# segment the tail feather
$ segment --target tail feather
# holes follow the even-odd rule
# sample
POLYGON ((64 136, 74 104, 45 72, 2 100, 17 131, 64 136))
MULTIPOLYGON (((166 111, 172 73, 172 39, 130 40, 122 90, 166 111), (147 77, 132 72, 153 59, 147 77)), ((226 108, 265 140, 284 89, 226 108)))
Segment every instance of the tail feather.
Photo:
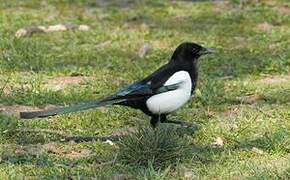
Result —
POLYGON ((39 118, 57 115, 58 114, 62 114, 80 111, 89 109, 93 108, 107 105, 117 103, 123 102, 126 99, 105 98, 107 99, 100 100, 90 101, 65 107, 58 108, 50 110, 44 111, 26 112, 20 112, 20 118, 25 119, 30 119, 39 117, 39 118))

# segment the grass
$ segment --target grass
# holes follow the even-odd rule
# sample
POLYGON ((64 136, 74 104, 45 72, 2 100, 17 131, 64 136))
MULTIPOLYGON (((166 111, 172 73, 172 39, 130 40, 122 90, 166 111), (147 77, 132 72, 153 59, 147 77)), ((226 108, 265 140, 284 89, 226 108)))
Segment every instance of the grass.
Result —
POLYGON ((190 148, 179 135, 176 129, 165 127, 167 126, 162 126, 155 130, 151 128, 146 128, 140 129, 135 133, 131 135, 123 137, 118 145, 120 150, 118 157, 124 164, 128 164, 132 166, 148 167, 148 165, 156 169, 161 169, 167 167, 171 165, 173 166, 180 161, 186 157, 186 152, 190 148))
POLYGON ((218 50, 217 54, 201 58, 200 64, 198 88, 192 101, 173 115, 201 125, 200 129, 193 134, 181 139, 192 146, 190 157, 185 160, 158 170, 153 167, 146 168, 123 163, 117 159, 112 165, 104 163, 116 159, 115 155, 119 152, 118 146, 100 142, 90 142, 76 143, 62 142, 57 135, 38 133, 10 133, 17 128, 41 128, 59 130, 78 135, 106 135, 125 127, 149 127, 149 119, 140 112, 124 107, 108 107, 72 114, 58 116, 41 120, 24 121, 14 116, 2 113, 0 117, 0 150, 1 154, 0 177, 14 179, 23 177, 62 178, 111 178, 123 175, 141 179, 174 179, 178 178, 217 179, 248 178, 259 179, 278 178, 287 179, 290 175, 289 137, 290 117, 289 109, 290 86, 289 82, 290 52, 289 46, 290 22, 290 3, 285 0, 269 0, 241 3, 237 1, 151 1, 70 1, 66 0, 58 1, 53 0, 37 1, 0 0, 0 104, 5 106, 20 105, 43 107, 49 104, 62 105, 85 100, 100 98, 110 94, 120 87, 145 76, 167 62, 176 46, 183 41, 193 41, 218 50), (38 34, 23 38, 15 38, 14 33, 21 28, 34 25, 51 25, 60 23, 87 24, 93 27, 88 31, 70 31, 38 34), (45 83, 50 79, 74 74, 93 77, 93 80, 67 86, 62 90, 50 89, 45 83), (146 42, 152 47, 142 59, 138 55, 138 51, 146 42), (216 147, 211 144, 219 137, 224 141, 224 146, 216 147), (112 42, 104 46, 99 45, 107 41, 112 42), (46 147, 53 142, 55 143, 51 149, 46 147), (85 155, 81 152, 91 152, 85 155))

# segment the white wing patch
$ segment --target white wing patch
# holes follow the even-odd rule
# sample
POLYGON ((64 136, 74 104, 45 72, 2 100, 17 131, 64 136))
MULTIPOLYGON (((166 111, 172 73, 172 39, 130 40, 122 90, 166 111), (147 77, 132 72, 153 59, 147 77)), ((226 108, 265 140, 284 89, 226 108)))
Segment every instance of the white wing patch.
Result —
POLYGON ((153 96, 149 98, 146 102, 146 104, 149 110, 154 114, 163 114, 172 112, 176 110, 182 106, 190 99, 191 95, 191 91, 192 85, 190 76, 188 72, 184 71, 179 71, 175 73, 165 82, 164 86, 165 85, 170 85, 182 82, 181 83, 179 88, 175 90, 162 93, 153 96))

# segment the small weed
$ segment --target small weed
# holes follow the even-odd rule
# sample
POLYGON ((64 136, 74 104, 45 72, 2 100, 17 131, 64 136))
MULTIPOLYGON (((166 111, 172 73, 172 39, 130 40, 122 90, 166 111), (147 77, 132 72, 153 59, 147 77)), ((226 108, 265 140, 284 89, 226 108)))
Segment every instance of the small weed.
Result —
POLYGON ((132 165, 133 166, 140 166, 147 167, 150 165, 157 169, 166 167, 169 165, 173 165, 186 157, 186 151, 188 147, 186 142, 179 136, 176 130, 170 126, 161 125, 157 129, 147 128, 141 128, 135 133, 126 137, 122 138, 119 144, 120 151, 119 158, 123 163, 132 165))

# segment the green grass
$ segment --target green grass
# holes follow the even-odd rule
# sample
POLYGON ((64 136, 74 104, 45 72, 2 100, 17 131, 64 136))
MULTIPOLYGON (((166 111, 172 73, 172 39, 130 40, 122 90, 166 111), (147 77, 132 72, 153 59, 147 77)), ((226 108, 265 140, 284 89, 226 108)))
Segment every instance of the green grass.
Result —
POLYGON ((174 166, 180 161, 186 158, 186 153, 190 148, 181 136, 176 129, 169 128, 164 125, 159 127, 155 130, 151 128, 146 128, 140 129, 136 132, 128 136, 123 137, 118 144, 120 152, 118 156, 121 162, 128 164, 132 166, 143 167, 147 167, 147 169, 149 164, 156 169, 162 169, 171 165, 174 166))
POLYGON ((125 127, 149 127, 149 119, 140 112, 124 107, 108 107, 77 113, 52 117, 40 121, 39 119, 25 121, 3 113, 0 117, 0 150, 1 154, 0 165, 0 178, 17 178, 38 176, 46 179, 55 178, 110 178, 122 175, 142 179, 174 179, 179 178, 216 179, 250 178, 257 179, 280 178, 288 179, 290 175, 290 121, 290 85, 289 81, 290 55, 289 37, 290 31, 290 3, 286 0, 269 0, 241 3, 237 1, 170 1, 104 1, 50 0, 38 1, 0 0, 0 105, 25 105, 43 107, 49 104, 62 105, 85 100, 100 98, 110 94, 122 86, 147 75, 167 62, 176 46, 183 41, 193 41, 218 50, 214 55, 202 57, 199 69, 200 75, 196 94, 192 101, 173 115, 201 125, 200 129, 181 139, 192 146, 191 154, 186 160, 173 163, 162 169, 157 169, 152 166, 146 168, 124 163, 115 156, 120 150, 117 145, 112 146, 101 142, 71 143, 63 142, 55 134, 11 133, 15 128, 40 128, 60 130, 77 135, 106 135, 125 127), (18 39, 13 36, 18 29, 34 25, 52 25, 60 23, 87 24, 93 27, 88 31, 70 31, 38 34, 18 39), (67 87, 63 90, 56 91, 45 86, 45 82, 51 78, 71 75, 76 73, 95 78, 93 80, 67 87), (151 49, 142 59, 138 55, 138 50, 146 43, 150 44, 151 49), (71 159, 70 154, 81 152, 89 149, 89 155, 71 159), (55 141, 57 152, 52 152, 42 146, 55 141), (224 141, 224 145, 216 148, 211 144, 219 137, 224 141), (108 45, 102 47, 98 44, 111 40, 108 45), (270 28, 261 27, 262 22, 270 24, 270 28), (264 153, 256 153, 253 148, 259 148, 264 153), (114 160, 113 164, 102 164, 114 160))

